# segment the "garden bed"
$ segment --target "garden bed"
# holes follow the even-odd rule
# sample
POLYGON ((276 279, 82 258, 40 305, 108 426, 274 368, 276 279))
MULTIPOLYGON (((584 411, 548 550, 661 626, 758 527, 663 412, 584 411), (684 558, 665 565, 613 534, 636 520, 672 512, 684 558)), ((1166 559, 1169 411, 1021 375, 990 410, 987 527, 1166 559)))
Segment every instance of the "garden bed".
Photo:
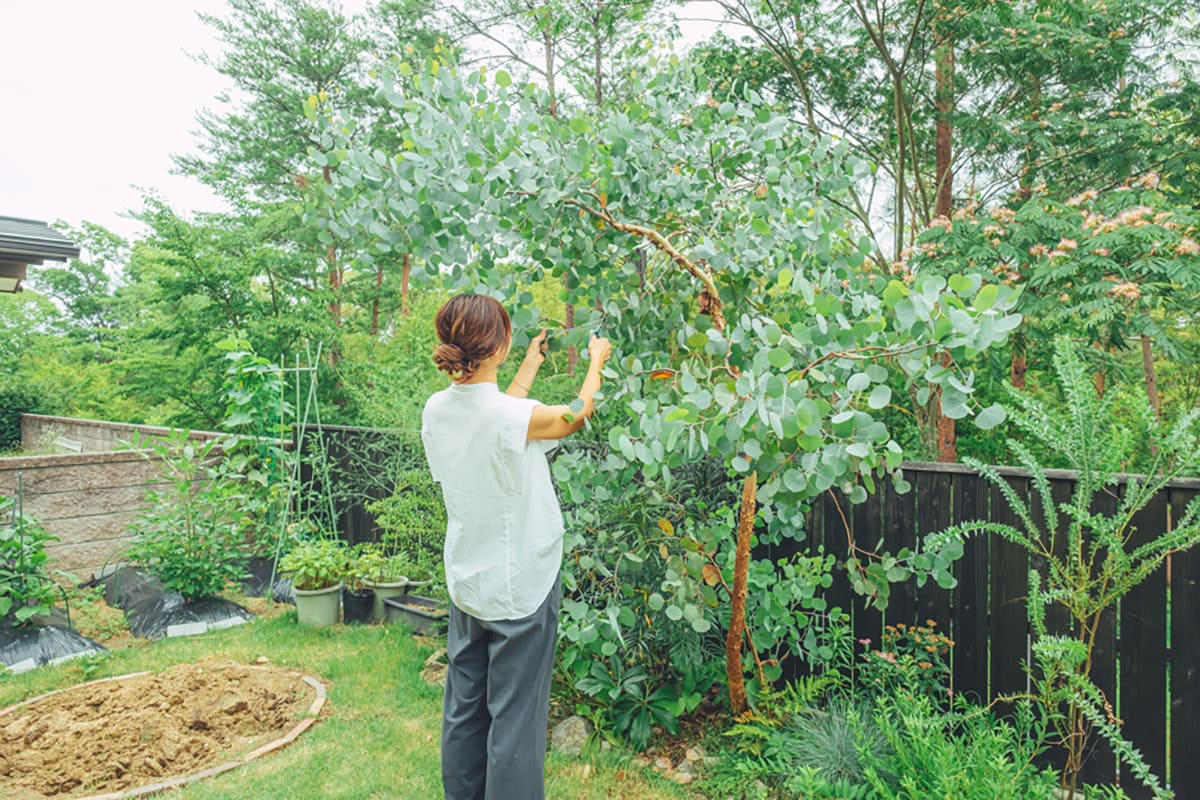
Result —
POLYGON ((297 732, 301 716, 319 708, 313 697, 324 694, 297 672, 261 667, 182 664, 156 675, 143 673, 79 685, 0 711, 0 794, 19 800, 118 792, 200 772, 217 765, 236 765, 267 750, 264 746, 297 732))

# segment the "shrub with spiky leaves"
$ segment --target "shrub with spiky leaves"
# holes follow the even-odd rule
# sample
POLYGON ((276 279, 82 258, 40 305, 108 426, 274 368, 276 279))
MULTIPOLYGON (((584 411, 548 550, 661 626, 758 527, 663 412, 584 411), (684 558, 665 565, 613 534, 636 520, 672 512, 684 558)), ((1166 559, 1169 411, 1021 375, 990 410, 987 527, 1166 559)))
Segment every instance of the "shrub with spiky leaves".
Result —
POLYGON ((1046 566, 1044 572, 1031 571, 1027 607, 1034 638, 1032 663, 1027 665, 1035 684, 1034 696, 1068 753, 1063 784, 1076 787, 1089 729, 1106 738, 1122 761, 1160 797, 1168 796, 1134 747, 1123 739, 1108 700, 1091 680, 1092 658, 1102 615, 1161 566, 1168 555, 1200 544, 1200 500, 1193 501, 1169 531, 1141 544, 1133 544, 1135 515, 1174 479, 1200 472, 1200 409, 1194 409, 1167 428, 1147 410, 1145 422, 1153 455, 1152 467, 1144 477, 1119 475, 1137 444, 1123 420, 1111 413, 1112 396, 1098 397, 1087 368, 1068 338, 1057 339, 1054 365, 1066 402, 1067 414, 1054 411, 1044 402, 1012 389, 1010 415, 1017 426, 1079 473, 1071 499, 1056 503, 1047 474, 1024 443, 1010 440, 1009 446, 1020 464, 1029 471, 1031 486, 1044 512, 1038 516, 993 467, 967 460, 1002 491, 1019 523, 967 522, 926 539, 927 552, 957 546, 970 536, 989 533, 1019 545, 1046 566), (1065 611, 1071 623, 1069 634, 1050 633, 1045 620, 1051 608, 1065 611), (1114 513, 1096 512, 1098 498, 1121 493, 1114 513))

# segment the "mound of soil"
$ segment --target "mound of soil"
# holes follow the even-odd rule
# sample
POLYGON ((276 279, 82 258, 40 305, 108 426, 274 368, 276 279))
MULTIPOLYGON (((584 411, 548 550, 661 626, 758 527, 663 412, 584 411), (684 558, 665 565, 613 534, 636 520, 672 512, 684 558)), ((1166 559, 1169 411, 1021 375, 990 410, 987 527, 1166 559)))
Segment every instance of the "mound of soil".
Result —
POLYGON ((240 758, 252 750, 284 736, 308 710, 315 692, 298 673, 276 668, 188 664, 177 666, 165 672, 82 685, 15 709, 0 717, 0 796, 14 800, 35 800, 120 791, 191 773, 240 758))

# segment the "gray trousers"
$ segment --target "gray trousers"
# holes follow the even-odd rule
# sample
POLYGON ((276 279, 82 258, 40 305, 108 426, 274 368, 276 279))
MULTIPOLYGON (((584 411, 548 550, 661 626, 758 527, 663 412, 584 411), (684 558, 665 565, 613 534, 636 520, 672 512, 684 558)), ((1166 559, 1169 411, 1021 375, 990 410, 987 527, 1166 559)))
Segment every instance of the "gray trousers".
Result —
POLYGON ((544 800, 544 771, 548 710, 561 589, 558 579, 538 610, 522 620, 479 621, 451 604, 448 634, 448 667, 445 687, 442 738, 442 776, 446 800, 544 800))

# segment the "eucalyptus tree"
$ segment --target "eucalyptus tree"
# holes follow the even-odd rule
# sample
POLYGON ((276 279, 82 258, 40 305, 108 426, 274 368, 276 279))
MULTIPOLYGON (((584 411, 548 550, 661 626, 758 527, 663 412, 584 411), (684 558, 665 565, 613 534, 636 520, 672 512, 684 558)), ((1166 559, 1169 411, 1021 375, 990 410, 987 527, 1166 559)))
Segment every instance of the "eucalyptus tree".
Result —
MULTIPOLYGON (((477 60, 512 71, 520 79, 533 79, 545 87, 544 113, 557 118, 565 106, 590 105, 597 108, 626 100, 633 76, 646 65, 656 44, 663 43, 675 27, 659 5, 650 0, 468 0, 463 4, 452 3, 445 7, 453 23, 457 42, 464 50, 464 64, 477 60)), ((564 327, 569 330, 575 326, 576 303, 568 301, 565 306, 564 327)), ((573 344, 569 349, 569 368, 573 371, 578 352, 573 344)))
MULTIPOLYGON (((889 376, 897 371, 915 384, 943 387, 947 414, 970 415, 970 357, 1003 341, 1017 324, 1011 291, 978 275, 887 277, 871 265, 872 240, 854 232, 843 206, 850 187, 870 170, 846 142, 815 135, 773 111, 757 91, 719 103, 709 95, 703 74, 660 64, 631 102, 617 110, 558 118, 543 113, 548 94, 532 85, 517 86, 506 71, 465 71, 401 64, 382 89, 414 131, 411 146, 392 154, 356 149, 351 125, 341 118, 327 124, 325 146, 345 164, 329 186, 329 222, 359 247, 410 247, 430 272, 445 276, 452 286, 510 297, 522 281, 568 277, 568 299, 600 297, 598 310, 581 304, 578 329, 566 338, 577 345, 600 324, 621 355, 612 364, 608 440, 623 477, 670 484, 672 470, 714 456, 742 483, 741 502, 725 535, 683 535, 671 562, 670 601, 660 596, 657 610, 702 630, 724 625, 731 703, 738 711, 746 704, 742 643, 756 653, 745 619, 750 543, 758 519, 764 536, 801 536, 805 504, 836 486, 860 503, 886 472, 898 481, 902 451, 876 413, 890 401, 889 376), (645 277, 625 257, 632 242, 651 256, 645 277), (726 603, 707 581, 718 567, 726 603)), ((949 554, 903 552, 885 560, 851 539, 842 560, 858 590, 882 603, 889 583, 917 572, 949 584, 949 554)), ((537 308, 514 312, 518 341, 539 325, 537 308)), ((977 420, 989 428, 1003 420, 998 408, 988 408, 977 420)))

